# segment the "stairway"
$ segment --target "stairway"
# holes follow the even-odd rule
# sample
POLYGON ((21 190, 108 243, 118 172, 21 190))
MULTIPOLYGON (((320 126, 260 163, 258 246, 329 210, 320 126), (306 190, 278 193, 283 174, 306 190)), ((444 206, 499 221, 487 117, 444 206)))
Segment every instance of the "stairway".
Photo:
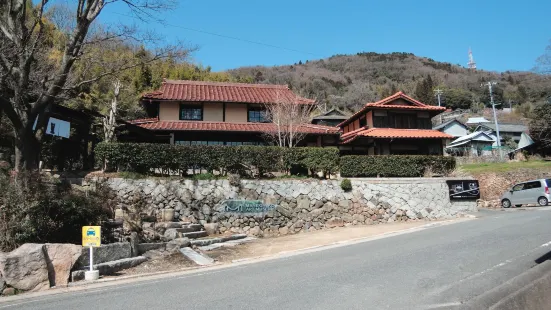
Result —
POLYGON ((200 224, 194 224, 186 222, 163 222, 157 224, 155 228, 167 228, 164 232, 164 237, 169 241, 178 238, 185 238, 194 239, 206 237, 208 235, 206 231, 203 230, 203 226, 200 224))

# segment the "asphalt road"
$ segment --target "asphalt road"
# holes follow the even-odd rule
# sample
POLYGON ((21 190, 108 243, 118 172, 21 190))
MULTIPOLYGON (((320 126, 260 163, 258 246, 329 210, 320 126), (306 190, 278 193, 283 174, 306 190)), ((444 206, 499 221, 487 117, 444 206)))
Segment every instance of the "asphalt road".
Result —
POLYGON ((481 218, 372 241, 256 263, 181 276, 93 289, 88 291, 67 293, 4 303, 0 303, 0 309, 150 309, 399 309, 458 309, 462 303, 494 287, 534 266, 538 258, 551 251, 551 209, 547 207, 526 210, 494 211, 481 211, 481 218))

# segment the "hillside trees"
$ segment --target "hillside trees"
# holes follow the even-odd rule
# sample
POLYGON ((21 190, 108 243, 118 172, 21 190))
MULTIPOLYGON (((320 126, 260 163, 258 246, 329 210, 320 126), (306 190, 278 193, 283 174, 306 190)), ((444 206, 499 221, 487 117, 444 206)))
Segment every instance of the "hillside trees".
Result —
POLYGON ((417 99, 428 100, 427 104, 437 105, 435 94, 427 91, 420 84, 429 74, 434 86, 451 89, 460 89, 470 92, 476 100, 481 101, 485 91, 479 85, 486 81, 498 81, 501 89, 518 90, 519 95, 522 99, 518 103, 540 102, 551 95, 551 77, 544 76, 528 72, 519 72, 511 71, 504 75, 494 72, 481 70, 471 71, 462 67, 434 61, 430 61, 425 58, 405 53, 397 53, 381 54, 369 52, 355 55, 337 55, 321 60, 315 60, 299 66, 281 66, 267 67, 259 66, 238 68, 228 71, 234 77, 255 79, 259 83, 291 84, 294 91, 306 97, 318 99, 322 98, 327 100, 327 105, 354 111, 358 101, 355 90, 359 86, 368 84, 376 98, 367 101, 375 101, 387 95, 392 94, 392 90, 400 90, 417 99), (415 89, 419 86, 422 90, 422 96, 429 99, 417 98, 415 89))
MULTIPOLYGON (((36 170, 40 145, 44 132, 49 106, 59 100, 78 96, 82 89, 96 81, 139 66, 142 62, 137 57, 120 57, 117 48, 140 35, 135 28, 120 26, 115 30, 98 26, 94 22, 107 5, 118 2, 124 4, 138 16, 144 19, 170 7, 171 1, 149 0, 77 0, 70 15, 65 15, 70 9, 59 10, 48 0, 35 2, 27 0, 0 1, 0 107, 8 119, 13 129, 15 145, 15 170, 36 170), (105 55, 113 56, 107 64, 105 55)), ((178 46, 165 46, 151 52, 150 61, 158 60, 170 55, 176 58, 184 57, 188 51, 178 46)), ((140 37, 141 42, 147 41, 148 37, 140 37)))
POLYGON ((551 103, 546 103, 541 105, 534 109, 533 114, 532 112, 533 117, 530 123, 530 135, 535 141, 540 143, 540 148, 545 149, 551 149, 551 103))
POLYGON ((435 96, 433 91, 434 89, 434 84, 432 79, 430 75, 428 75, 428 76, 422 79, 421 81, 417 82, 417 85, 415 89, 415 98, 423 103, 430 105, 435 105, 435 96))
MULTIPOLYGON (((501 85, 493 85, 492 87, 492 91, 493 99, 497 109, 503 109, 505 102, 504 95, 504 91, 501 85)), ((491 107, 491 98, 490 94, 489 89, 486 85, 484 85, 484 89, 482 94, 481 96, 481 100, 486 106, 487 107, 491 107)))
POLYGON ((472 102, 472 94, 468 91, 462 89, 454 88, 449 89, 445 89, 442 96, 442 105, 453 110, 458 109, 470 109, 472 102))

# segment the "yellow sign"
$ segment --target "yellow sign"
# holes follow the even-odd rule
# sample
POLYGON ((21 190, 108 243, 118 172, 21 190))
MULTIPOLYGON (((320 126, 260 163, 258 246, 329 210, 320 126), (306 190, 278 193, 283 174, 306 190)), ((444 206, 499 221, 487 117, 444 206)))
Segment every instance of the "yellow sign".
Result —
POLYGON ((82 229, 82 245, 85 247, 100 247, 101 245, 101 226, 83 226, 82 229))

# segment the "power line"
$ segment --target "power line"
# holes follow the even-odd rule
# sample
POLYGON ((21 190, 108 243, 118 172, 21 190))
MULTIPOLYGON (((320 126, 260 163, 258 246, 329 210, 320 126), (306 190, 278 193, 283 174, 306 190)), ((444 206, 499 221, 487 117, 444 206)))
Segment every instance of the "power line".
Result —
MULTIPOLYGON (((291 51, 293 52, 306 54, 322 58, 323 56, 315 54, 310 52, 284 47, 266 43, 245 39, 216 33, 198 29, 165 23, 161 24, 172 27, 196 32, 210 35, 234 40, 262 46, 291 51)), ((115 14, 127 17, 133 18, 135 19, 136 17, 124 14, 118 13, 113 13, 115 14)))

